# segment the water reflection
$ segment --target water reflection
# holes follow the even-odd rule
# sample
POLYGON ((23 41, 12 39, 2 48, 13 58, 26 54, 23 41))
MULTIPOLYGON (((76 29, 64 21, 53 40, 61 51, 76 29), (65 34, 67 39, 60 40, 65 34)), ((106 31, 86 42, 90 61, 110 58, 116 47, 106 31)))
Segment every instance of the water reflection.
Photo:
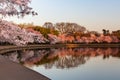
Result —
POLYGON ((22 63, 24 65, 30 66, 30 67, 35 65, 39 66, 37 65, 44 65, 45 68, 50 69, 53 67, 60 68, 60 69, 69 68, 77 67, 86 63, 89 59, 93 57, 102 56, 104 60, 105 59, 108 59, 106 58, 113 57, 120 58, 120 48, 60 48, 58 49, 48 49, 32 50, 28 50, 18 51, 10 53, 5 54, 2 56, 4 56, 15 62, 20 63, 22 63))

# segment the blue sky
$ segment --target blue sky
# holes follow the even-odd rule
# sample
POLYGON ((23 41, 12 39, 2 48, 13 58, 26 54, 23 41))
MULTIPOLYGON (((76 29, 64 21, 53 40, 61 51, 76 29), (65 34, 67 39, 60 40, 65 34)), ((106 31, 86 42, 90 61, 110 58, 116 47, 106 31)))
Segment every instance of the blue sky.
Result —
POLYGON ((93 30, 101 32, 102 29, 104 28, 112 30, 115 30, 120 29, 120 0, 32 0, 32 3, 30 5, 34 10, 38 12, 39 15, 34 17, 30 16, 27 16, 22 19, 12 18, 12 17, 6 20, 13 21, 19 23, 29 23, 33 22, 35 24, 39 25, 43 25, 45 21, 46 22, 54 22, 52 23, 61 22, 74 22, 86 27, 89 30, 93 30))

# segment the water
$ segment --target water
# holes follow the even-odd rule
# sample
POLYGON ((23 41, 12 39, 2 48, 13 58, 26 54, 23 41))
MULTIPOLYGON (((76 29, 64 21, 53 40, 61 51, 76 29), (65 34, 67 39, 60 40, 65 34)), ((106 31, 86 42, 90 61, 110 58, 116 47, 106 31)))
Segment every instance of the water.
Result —
POLYGON ((9 59, 18 63, 20 63, 25 66, 42 74, 52 79, 53 80, 120 80, 120 48, 61 48, 57 49, 47 49, 33 50, 15 51, 17 52, 8 53, 2 56, 8 57, 9 59))

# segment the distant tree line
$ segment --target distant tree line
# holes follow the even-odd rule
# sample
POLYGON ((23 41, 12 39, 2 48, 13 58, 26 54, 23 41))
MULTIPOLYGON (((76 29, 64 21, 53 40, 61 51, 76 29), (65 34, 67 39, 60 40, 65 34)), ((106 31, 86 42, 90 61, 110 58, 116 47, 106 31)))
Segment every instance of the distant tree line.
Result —
POLYGON ((50 22, 45 22, 43 26, 36 26, 32 23, 24 24, 20 24, 18 25, 22 28, 32 28, 37 31, 40 31, 45 37, 47 34, 51 34, 50 33, 55 35, 62 34, 70 34, 83 33, 86 31, 87 31, 85 27, 83 26, 81 26, 75 23, 70 23, 68 22, 64 23, 66 22, 62 22, 54 24, 50 22))
MULTIPOLYGON (((92 34, 93 34, 98 37, 99 37, 101 33, 100 33, 96 31, 91 31, 87 30, 84 26, 79 25, 76 23, 65 22, 61 22, 53 24, 52 22, 46 22, 41 26, 36 26, 32 23, 24 24, 20 24, 18 25, 22 28, 31 28, 36 31, 38 31, 42 34, 44 34, 42 35, 46 38, 48 38, 48 34, 52 34, 58 36, 60 34, 66 34, 76 37, 76 36, 85 37, 90 37, 91 35, 92 34)), ((110 34, 110 31, 105 29, 101 30, 103 31, 103 35, 106 36, 117 36, 120 40, 120 30, 114 31, 113 30, 110 34)))
POLYGON ((103 29, 103 33, 100 33, 96 31, 89 31, 83 26, 76 24, 78 23, 63 22, 52 24, 54 23, 48 22, 44 23, 44 25, 40 26, 35 25, 32 23, 25 24, 21 24, 15 25, 17 24, 10 23, 6 21, 1 21, 0 26, 1 24, 0 31, 0 44, 3 45, 10 43, 10 44, 17 45, 26 45, 30 43, 32 44, 36 43, 39 44, 46 43, 44 44, 51 43, 49 44, 64 43, 86 43, 84 44, 93 43, 119 43, 120 41, 120 30, 109 32, 109 30, 103 29))

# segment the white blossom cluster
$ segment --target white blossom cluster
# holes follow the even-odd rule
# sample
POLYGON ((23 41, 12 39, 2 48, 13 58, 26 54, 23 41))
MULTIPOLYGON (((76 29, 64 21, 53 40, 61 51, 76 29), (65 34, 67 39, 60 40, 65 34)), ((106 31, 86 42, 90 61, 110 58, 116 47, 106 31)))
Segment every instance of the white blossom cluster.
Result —
POLYGON ((4 21, 5 20, 0 20, 0 42, 8 42, 15 45, 20 46, 25 45, 29 43, 44 43, 48 40, 41 35, 43 34, 37 33, 37 34, 34 32, 23 28, 23 29, 16 25, 10 22, 4 21))
POLYGON ((17 15, 18 17, 22 16, 22 17, 26 15, 27 14, 31 14, 35 15, 38 14, 33 11, 32 12, 32 8, 28 6, 31 1, 32 0, 0 0, 0 14, 3 16, 8 16, 6 15, 10 16, 17 15))
POLYGON ((57 36, 52 34, 48 34, 48 38, 50 42, 50 44, 54 44, 62 42, 61 41, 61 39, 57 36))

